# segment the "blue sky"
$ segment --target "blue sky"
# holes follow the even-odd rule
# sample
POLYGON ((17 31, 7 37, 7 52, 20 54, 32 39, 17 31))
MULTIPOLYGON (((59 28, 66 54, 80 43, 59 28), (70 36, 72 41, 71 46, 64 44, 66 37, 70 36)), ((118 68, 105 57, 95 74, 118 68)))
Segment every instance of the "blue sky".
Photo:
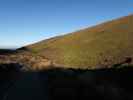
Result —
POLYGON ((0 0, 0 48, 10 48, 19 47, 39 41, 48 38, 58 35, 60 35, 64 34, 84 28, 103 22, 109 20, 128 15, 133 13, 133 1, 131 0, 0 0))

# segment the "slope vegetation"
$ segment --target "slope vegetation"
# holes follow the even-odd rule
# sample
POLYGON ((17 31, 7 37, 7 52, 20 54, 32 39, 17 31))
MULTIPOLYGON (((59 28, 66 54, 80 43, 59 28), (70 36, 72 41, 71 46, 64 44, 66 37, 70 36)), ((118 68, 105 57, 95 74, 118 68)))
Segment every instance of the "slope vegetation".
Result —
POLYGON ((129 15, 118 19, 103 23, 99 25, 98 25, 75 32, 62 36, 57 37, 46 40, 40 42, 26 47, 27 48, 33 53, 43 56, 53 61, 54 65, 67 67, 80 68, 93 68, 103 66, 107 67, 106 66, 106 65, 110 66, 116 63, 120 63, 122 62, 128 57, 132 58, 133 56, 133 44, 132 46, 133 40, 133 15, 129 15))

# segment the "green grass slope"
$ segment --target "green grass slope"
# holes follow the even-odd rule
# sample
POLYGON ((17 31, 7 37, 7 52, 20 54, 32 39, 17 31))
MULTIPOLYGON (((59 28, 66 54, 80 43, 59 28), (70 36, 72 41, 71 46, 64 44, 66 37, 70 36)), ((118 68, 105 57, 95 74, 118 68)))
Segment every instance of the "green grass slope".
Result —
POLYGON ((102 66, 107 66, 105 65, 111 66, 116 63, 119 63, 123 61, 128 57, 132 58, 133 56, 133 15, 130 15, 125 17, 114 20, 107 22, 88 28, 75 32, 62 36, 57 37, 42 41, 38 43, 31 45, 27 46, 27 47, 30 51, 30 52, 34 53, 38 55, 44 56, 52 61, 55 65, 60 66, 78 68, 94 68, 102 66))

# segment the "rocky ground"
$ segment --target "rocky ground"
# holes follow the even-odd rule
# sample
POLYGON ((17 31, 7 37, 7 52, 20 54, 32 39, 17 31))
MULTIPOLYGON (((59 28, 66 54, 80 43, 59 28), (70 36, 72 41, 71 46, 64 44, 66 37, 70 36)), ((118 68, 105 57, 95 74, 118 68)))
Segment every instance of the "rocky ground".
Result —
POLYGON ((35 55, 32 54, 28 52, 23 52, 19 53, 15 53, 5 54, 0 54, 0 64, 4 64, 17 63, 21 64, 22 65, 26 67, 23 69, 28 70, 40 70, 50 68, 51 65, 52 67, 52 62, 44 57, 43 56, 35 55))

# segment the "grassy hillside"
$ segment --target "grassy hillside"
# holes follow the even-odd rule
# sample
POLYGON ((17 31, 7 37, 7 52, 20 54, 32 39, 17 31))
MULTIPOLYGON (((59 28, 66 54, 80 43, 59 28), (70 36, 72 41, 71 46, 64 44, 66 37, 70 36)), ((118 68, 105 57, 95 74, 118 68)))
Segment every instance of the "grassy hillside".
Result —
POLYGON ((57 37, 42 41, 38 43, 28 46, 26 47, 33 53, 38 54, 42 56, 42 55, 49 59, 53 61, 55 65, 67 67, 80 68, 78 67, 85 68, 91 68, 109 65, 113 65, 113 64, 122 62, 128 57, 132 58, 133 56, 133 44, 132 46, 133 40, 133 15, 132 15, 121 18, 103 23, 99 25, 92 27, 62 36, 57 37))

